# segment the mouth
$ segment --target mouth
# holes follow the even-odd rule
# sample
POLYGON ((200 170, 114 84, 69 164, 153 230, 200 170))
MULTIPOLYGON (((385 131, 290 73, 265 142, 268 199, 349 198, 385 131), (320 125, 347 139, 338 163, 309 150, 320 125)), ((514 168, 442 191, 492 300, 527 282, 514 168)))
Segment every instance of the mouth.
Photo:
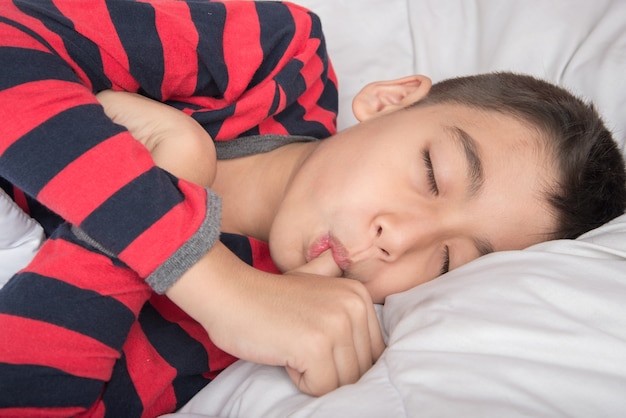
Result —
POLYGON ((339 240, 335 237, 328 233, 317 239, 310 248, 306 257, 306 261, 308 262, 320 256, 324 252, 330 249, 334 260, 338 267, 344 272, 349 269, 351 263, 348 252, 339 240))

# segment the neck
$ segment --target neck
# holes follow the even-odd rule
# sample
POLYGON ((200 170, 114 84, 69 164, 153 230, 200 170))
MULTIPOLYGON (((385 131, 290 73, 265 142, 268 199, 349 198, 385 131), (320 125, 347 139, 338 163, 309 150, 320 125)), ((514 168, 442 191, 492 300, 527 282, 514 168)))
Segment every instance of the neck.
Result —
POLYGON ((228 160, 218 160, 217 165, 217 175, 211 189, 221 196, 223 205, 222 214, 222 232, 234 233, 253 237, 262 241, 268 241, 269 232, 279 205, 294 175, 307 157, 317 146, 320 142, 296 143, 283 146, 266 153, 228 160))

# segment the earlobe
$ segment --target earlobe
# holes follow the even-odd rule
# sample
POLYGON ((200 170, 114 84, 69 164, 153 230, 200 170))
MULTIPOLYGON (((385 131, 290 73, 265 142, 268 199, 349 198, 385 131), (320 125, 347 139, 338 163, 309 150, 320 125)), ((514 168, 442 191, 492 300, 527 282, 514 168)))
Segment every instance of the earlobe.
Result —
POLYGON ((398 79, 385 81, 379 81, 368 84, 357 94, 353 100, 352 106, 355 117, 361 122, 376 116, 391 112, 400 108, 405 107, 420 100, 427 95, 432 83, 429 77, 421 75, 414 75, 398 79))

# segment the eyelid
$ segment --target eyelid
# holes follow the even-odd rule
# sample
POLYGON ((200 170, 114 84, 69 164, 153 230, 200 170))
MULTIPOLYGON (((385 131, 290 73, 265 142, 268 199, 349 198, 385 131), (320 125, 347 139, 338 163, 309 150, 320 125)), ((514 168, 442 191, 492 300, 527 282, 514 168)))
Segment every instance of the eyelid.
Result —
POLYGON ((439 191, 435 176, 431 158, 430 154, 430 150, 426 149, 422 151, 422 156, 426 169, 427 177, 431 191, 436 197, 439 193, 439 191))
POLYGON ((440 275, 442 275, 448 272, 449 271, 450 261, 450 256, 449 247, 445 246, 443 251, 444 261, 441 268, 440 275))

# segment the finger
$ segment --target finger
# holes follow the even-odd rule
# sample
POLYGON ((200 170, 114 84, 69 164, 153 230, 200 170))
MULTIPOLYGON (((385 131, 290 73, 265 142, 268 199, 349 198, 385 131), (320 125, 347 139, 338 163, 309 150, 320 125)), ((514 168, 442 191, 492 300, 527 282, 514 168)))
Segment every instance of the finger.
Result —
POLYGON ((360 373, 362 375, 369 370, 385 349, 383 338, 375 308, 368 292, 361 288, 359 294, 360 298, 355 301, 353 305, 347 308, 352 314, 351 318, 354 331, 352 335, 355 353, 360 373))
POLYGON ((333 357, 330 352, 326 356, 321 356, 311 363, 314 366, 302 371, 288 365, 285 368, 289 376, 299 390, 304 393, 314 396, 321 396, 339 387, 340 385, 337 373, 336 364, 333 357))
POLYGON ((350 309, 353 329, 352 335, 354 351, 354 357, 357 362, 356 366, 359 373, 357 380, 372 366, 375 360, 374 355, 374 349, 371 344, 376 341, 371 335, 373 329, 375 333, 376 328, 370 325, 371 318, 371 311, 373 311, 373 305, 367 292, 361 292, 361 299, 358 299, 350 309))
POLYGON ((363 374, 371 367, 371 352, 368 346, 366 350, 360 350, 352 344, 351 344, 335 348, 333 353, 336 367, 339 386, 356 383, 363 374), (370 360, 368 366, 366 366, 368 356, 370 360))
POLYGON ((334 260, 331 250, 327 250, 306 264, 294 270, 294 272, 313 274, 331 277, 341 277, 342 273, 343 273, 334 260))
POLYGON ((373 304, 368 312, 368 321, 370 342, 372 353, 372 357, 374 363, 379 359, 386 347, 384 341, 377 314, 375 309, 373 304))

